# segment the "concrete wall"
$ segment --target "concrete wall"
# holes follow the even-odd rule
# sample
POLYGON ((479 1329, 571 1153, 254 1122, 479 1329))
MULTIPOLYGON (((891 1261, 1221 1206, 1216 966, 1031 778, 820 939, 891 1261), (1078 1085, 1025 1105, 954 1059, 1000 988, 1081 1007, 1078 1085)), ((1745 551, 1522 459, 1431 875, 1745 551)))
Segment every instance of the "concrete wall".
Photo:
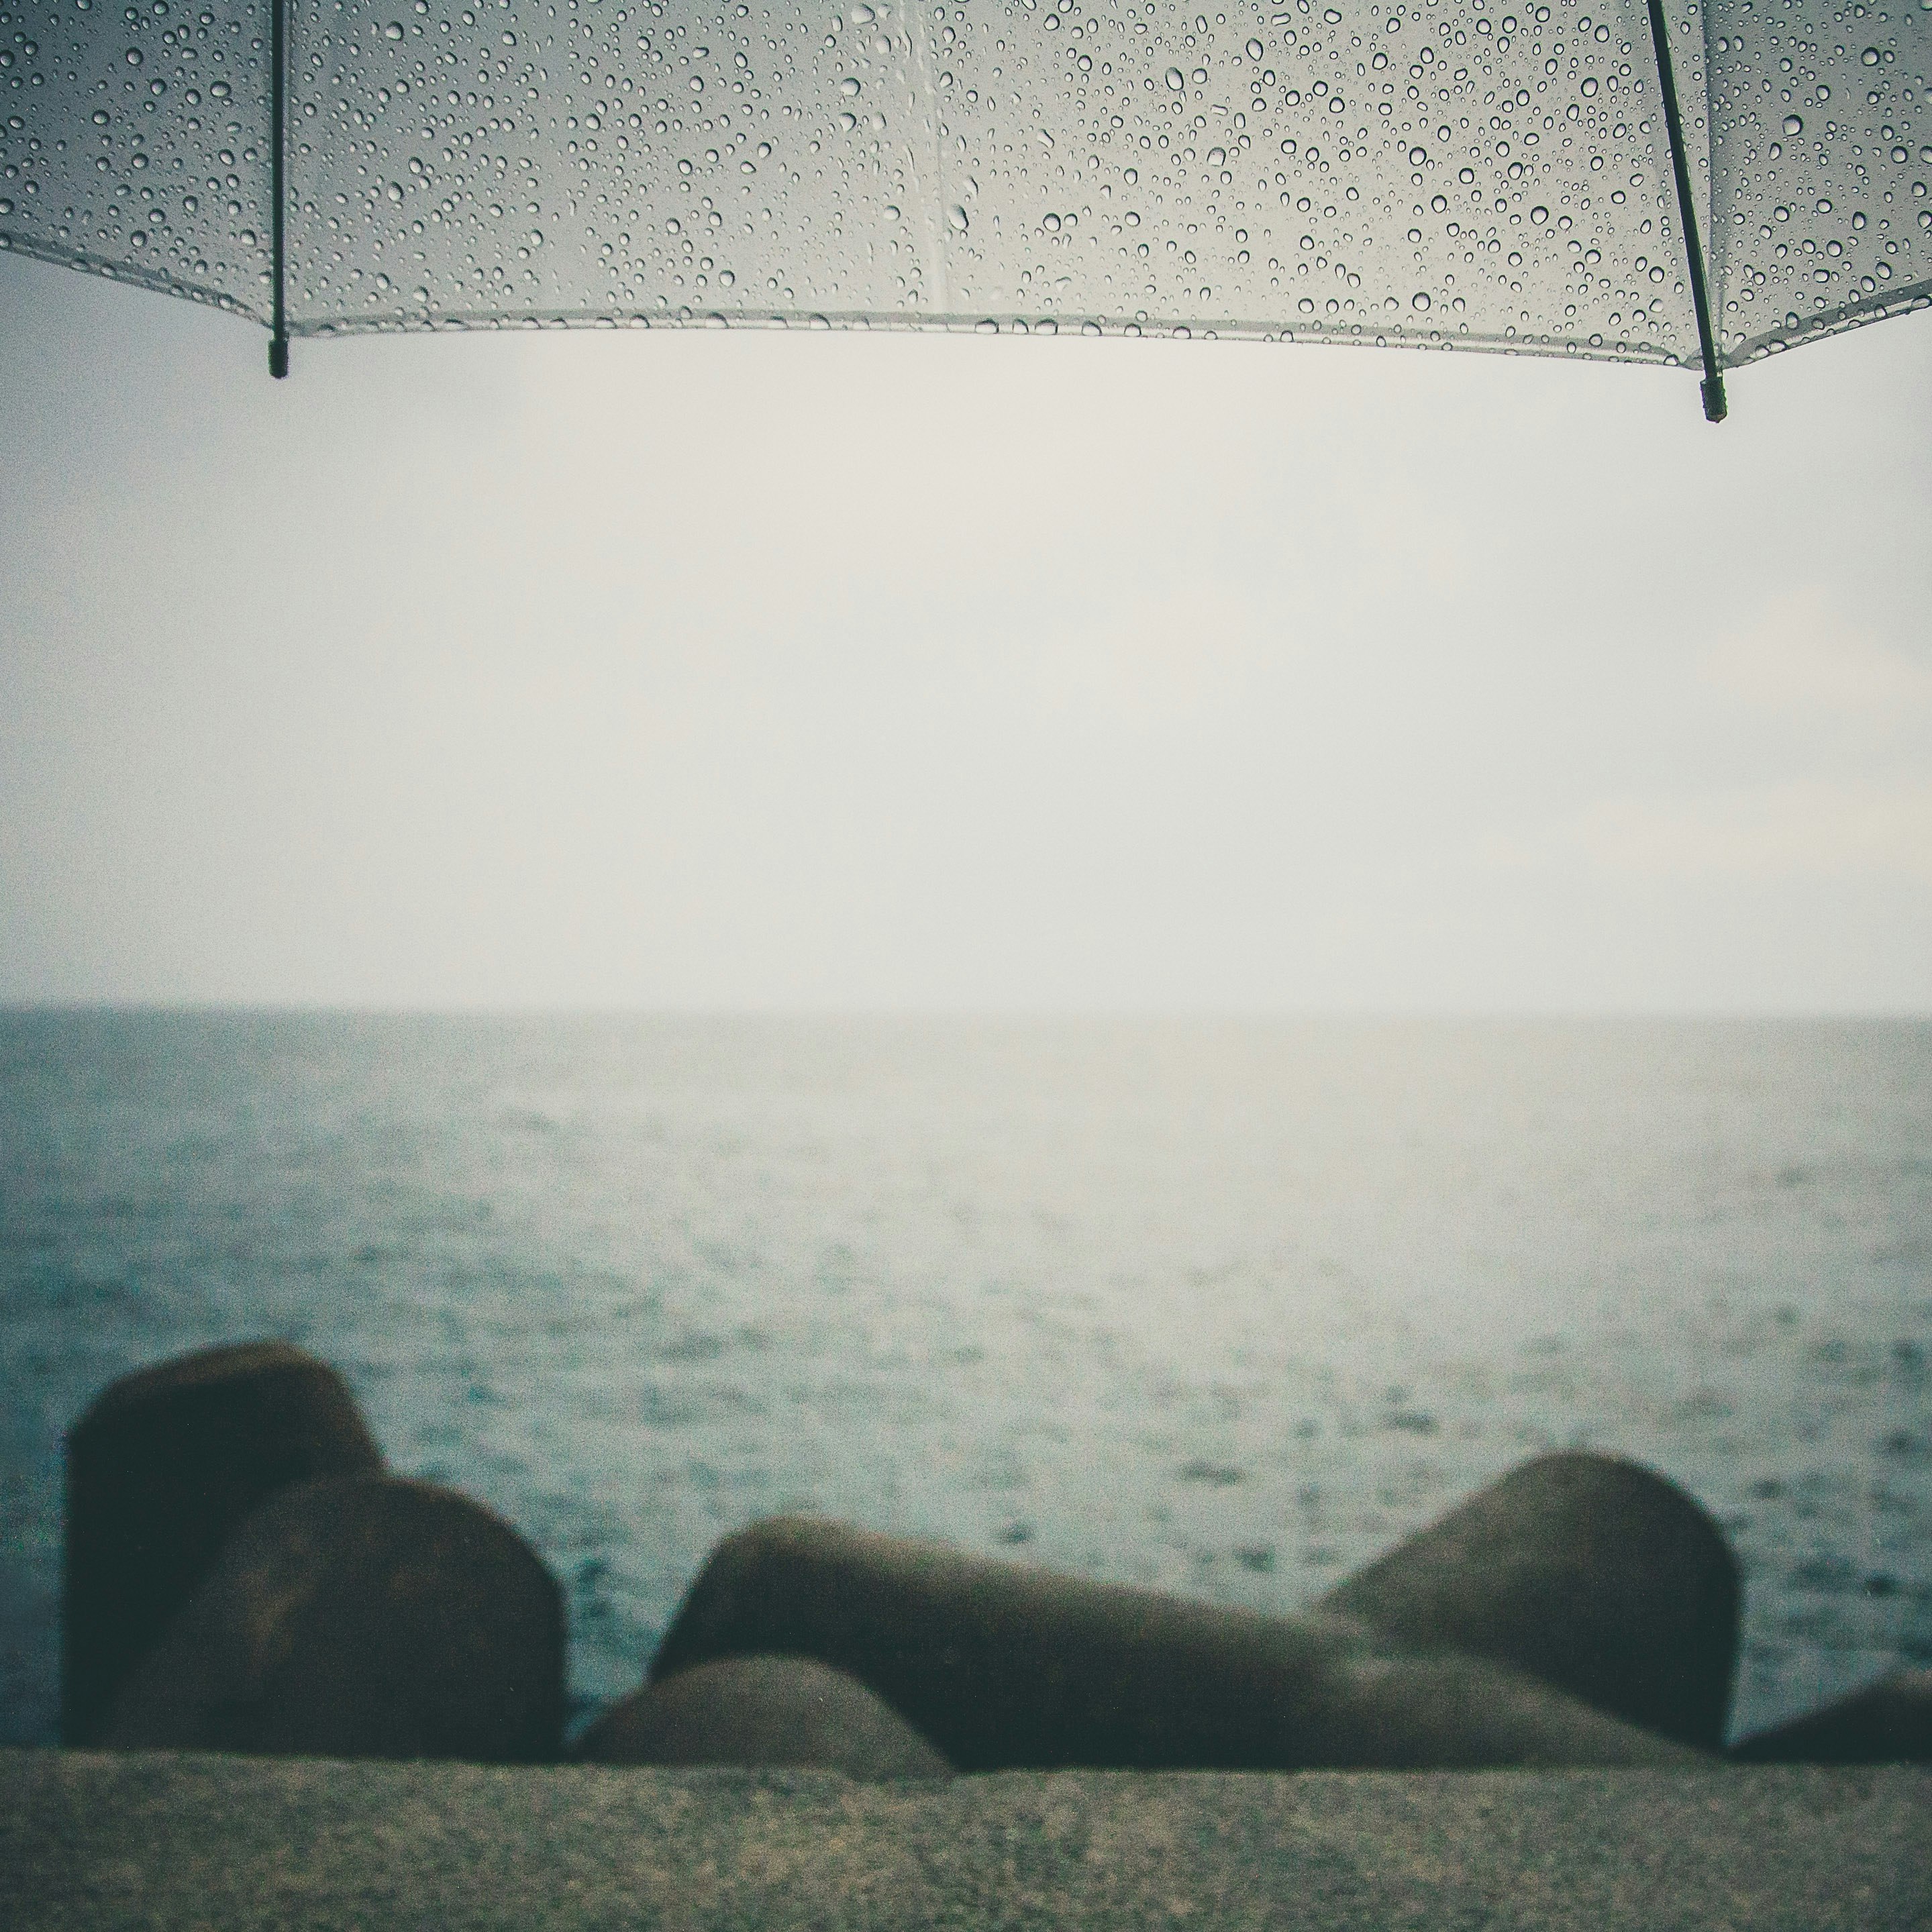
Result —
POLYGON ((704 1772, 13 1750, 0 1753, 0 1925, 53 1932, 83 1928, 1187 1928, 1505 1932, 1918 1932, 1932 1921, 1932 1770, 1727 1766, 1468 1772, 1244 1774, 1009 1773, 932 1784, 857 1784, 832 1772, 704 1772))

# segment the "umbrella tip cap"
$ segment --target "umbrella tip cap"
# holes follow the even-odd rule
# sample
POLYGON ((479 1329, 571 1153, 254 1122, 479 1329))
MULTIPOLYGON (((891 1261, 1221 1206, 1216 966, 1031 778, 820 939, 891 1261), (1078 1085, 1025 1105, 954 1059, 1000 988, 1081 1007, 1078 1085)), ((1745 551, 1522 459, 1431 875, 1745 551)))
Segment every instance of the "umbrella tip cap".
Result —
POLYGON ((272 376, 277 379, 286 378, 289 373, 289 343, 286 335, 278 334, 272 337, 269 346, 268 365, 272 376))
POLYGON ((1704 412, 1707 420, 1714 424, 1723 422, 1727 416, 1727 402, 1722 375, 1713 374, 1703 378, 1701 385, 1704 412))

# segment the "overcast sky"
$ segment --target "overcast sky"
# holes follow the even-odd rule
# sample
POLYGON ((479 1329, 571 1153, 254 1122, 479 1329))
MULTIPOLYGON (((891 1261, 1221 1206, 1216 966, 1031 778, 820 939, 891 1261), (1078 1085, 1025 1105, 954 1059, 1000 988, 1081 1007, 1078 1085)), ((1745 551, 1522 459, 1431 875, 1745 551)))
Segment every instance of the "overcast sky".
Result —
POLYGON ((1707 426, 1685 372, 1479 356, 1250 344, 689 332, 298 342, 292 380, 272 383, 254 327, 61 269, 0 258, 0 999, 508 1007, 1932 1011, 1932 314, 1882 324, 1736 374, 1730 422, 1707 426))

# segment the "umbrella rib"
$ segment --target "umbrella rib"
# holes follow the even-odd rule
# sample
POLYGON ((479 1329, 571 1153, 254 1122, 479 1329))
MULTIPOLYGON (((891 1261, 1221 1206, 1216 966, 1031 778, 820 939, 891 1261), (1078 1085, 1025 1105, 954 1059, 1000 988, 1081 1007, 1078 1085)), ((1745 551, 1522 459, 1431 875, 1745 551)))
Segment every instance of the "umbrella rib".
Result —
POLYGON ((1723 421, 1727 412, 1727 404, 1711 323, 1704 258, 1699 233, 1670 48, 1670 37, 1661 0, 1648 0, 1648 16, 1658 67, 1705 374, 1701 386, 1705 415, 1713 423, 1723 421))
POLYGON ((271 222, 273 262, 273 302, 269 366, 272 377, 286 377, 290 365, 285 304, 286 41, 286 0, 271 0, 271 98, 272 122, 271 222))

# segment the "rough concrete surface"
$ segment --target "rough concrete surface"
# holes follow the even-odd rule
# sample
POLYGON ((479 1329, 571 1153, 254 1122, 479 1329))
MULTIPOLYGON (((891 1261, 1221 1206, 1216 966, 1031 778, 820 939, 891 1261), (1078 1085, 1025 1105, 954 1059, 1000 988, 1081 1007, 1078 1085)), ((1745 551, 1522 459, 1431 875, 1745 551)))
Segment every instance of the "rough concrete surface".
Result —
POLYGON ((0 1751, 0 1922, 56 1932, 70 1928, 1186 1928, 1524 1932, 1831 1932, 1844 1927, 1902 1932, 1932 1924, 1932 1773, 1919 1768, 1667 1768, 1438 1773, 1007 1773, 934 1784, 859 1785, 832 1773, 562 1768, 0 1751))

